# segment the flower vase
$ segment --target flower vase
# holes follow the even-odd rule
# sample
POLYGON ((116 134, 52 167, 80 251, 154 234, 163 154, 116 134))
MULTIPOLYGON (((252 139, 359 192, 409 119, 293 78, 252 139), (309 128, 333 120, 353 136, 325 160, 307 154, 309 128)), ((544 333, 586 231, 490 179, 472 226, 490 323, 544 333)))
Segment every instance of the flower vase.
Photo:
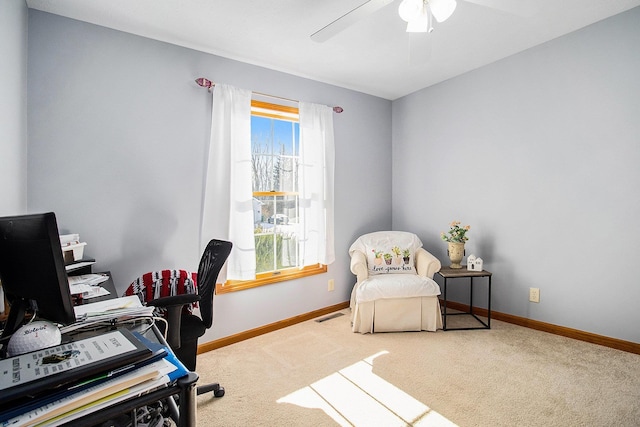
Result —
POLYGON ((462 267, 461 262, 463 258, 464 254, 464 248, 465 242, 448 242, 448 255, 451 261, 450 267, 454 269, 461 269, 462 267))

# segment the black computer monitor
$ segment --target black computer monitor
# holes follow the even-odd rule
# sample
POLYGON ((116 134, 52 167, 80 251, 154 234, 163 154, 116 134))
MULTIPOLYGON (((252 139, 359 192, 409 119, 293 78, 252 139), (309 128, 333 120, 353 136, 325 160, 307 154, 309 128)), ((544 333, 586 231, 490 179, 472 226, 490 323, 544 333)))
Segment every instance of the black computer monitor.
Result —
POLYGON ((1 338, 3 342, 21 326, 27 312, 32 310, 37 318, 65 325, 75 322, 75 318, 57 225, 55 213, 47 213, 5 217, 0 217, 0 280, 11 309, 1 338))

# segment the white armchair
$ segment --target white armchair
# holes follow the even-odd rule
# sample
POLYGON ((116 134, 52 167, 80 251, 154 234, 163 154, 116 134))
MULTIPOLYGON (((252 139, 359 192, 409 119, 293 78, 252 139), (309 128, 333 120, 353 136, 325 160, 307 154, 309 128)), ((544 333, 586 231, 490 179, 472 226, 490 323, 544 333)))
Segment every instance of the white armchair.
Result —
POLYGON ((440 288, 432 277, 441 267, 440 261, 422 247, 422 242, 415 234, 401 231, 381 231, 360 236, 351 246, 349 252, 351 259, 350 267, 357 280, 351 295, 351 319, 353 332, 366 333, 402 331, 435 331, 442 328, 442 320, 439 302, 440 288))

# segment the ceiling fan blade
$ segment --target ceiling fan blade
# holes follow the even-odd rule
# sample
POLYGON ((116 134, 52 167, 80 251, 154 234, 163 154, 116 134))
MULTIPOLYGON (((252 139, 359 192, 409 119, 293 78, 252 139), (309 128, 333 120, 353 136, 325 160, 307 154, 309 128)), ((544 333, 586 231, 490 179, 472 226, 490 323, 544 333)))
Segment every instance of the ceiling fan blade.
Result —
POLYGON ((512 15, 524 17, 531 17, 535 15, 537 11, 536 3, 527 1, 501 0, 463 0, 467 2, 505 12, 512 15))
POLYGON ((392 2, 395 0, 369 0, 348 12, 311 35, 311 39, 317 42, 324 42, 363 18, 372 13, 373 13, 392 2))

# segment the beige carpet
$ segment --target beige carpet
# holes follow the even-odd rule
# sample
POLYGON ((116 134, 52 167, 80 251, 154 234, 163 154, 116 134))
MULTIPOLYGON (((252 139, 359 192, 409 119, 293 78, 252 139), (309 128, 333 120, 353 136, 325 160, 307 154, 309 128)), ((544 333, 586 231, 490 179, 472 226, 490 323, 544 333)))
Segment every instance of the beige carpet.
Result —
POLYGON ((205 395, 198 397, 198 421, 200 426, 425 426, 640 426, 640 356, 493 320, 491 330, 390 333, 361 335, 350 332, 348 310, 342 310, 345 315, 321 323, 309 321, 200 355, 197 362, 201 382, 219 381, 226 388, 226 395, 218 400, 205 395))

